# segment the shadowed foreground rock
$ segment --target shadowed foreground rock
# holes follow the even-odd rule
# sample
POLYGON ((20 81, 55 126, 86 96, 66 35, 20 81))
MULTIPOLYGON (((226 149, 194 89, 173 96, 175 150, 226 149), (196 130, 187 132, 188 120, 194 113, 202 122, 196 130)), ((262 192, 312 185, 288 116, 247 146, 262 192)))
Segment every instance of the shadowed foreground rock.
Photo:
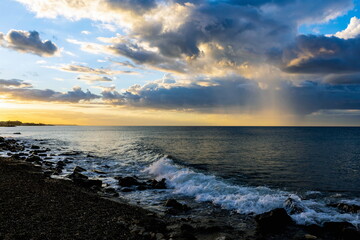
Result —
POLYGON ((14 160, 0 158, 0 239, 95 239, 160 239, 159 236, 165 236, 165 224, 155 216, 147 211, 136 207, 103 199, 91 191, 74 185, 71 181, 57 180, 47 178, 33 166, 25 163, 14 162, 14 160))

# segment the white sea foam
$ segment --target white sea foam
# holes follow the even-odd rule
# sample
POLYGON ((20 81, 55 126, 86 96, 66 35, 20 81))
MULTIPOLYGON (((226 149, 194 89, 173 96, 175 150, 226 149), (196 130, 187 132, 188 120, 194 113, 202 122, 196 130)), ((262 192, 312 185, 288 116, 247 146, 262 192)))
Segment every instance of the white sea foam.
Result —
POLYGON ((325 203, 320 200, 303 200, 298 196, 289 192, 271 189, 266 187, 253 187, 233 185, 225 182, 212 175, 208 175, 196 172, 188 168, 182 167, 176 164, 170 159, 164 157, 150 165, 144 171, 155 176, 158 180, 163 178, 167 178, 167 184, 173 189, 173 193, 193 197, 197 201, 203 202, 208 201, 225 209, 234 210, 239 213, 248 214, 259 214, 277 208, 285 206, 285 202, 289 197, 295 200, 304 210, 302 213, 289 215, 299 224, 320 224, 327 221, 348 221, 359 227, 360 221, 358 214, 342 214, 332 208, 327 207, 325 203))

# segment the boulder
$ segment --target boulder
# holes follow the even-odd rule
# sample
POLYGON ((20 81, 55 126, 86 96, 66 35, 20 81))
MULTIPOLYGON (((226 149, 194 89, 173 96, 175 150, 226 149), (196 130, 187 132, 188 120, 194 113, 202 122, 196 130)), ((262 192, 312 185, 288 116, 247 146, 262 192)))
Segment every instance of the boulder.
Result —
POLYGON ((5 140, 5 138, 1 137, 0 138, 0 143, 4 142, 5 140))
POLYGON ((77 173, 86 171, 87 170, 79 166, 76 166, 73 171, 74 173, 77 172, 77 173))
POLYGON ((293 220, 291 218, 287 213, 285 209, 281 208, 278 208, 262 214, 260 214, 255 216, 255 221, 256 219, 258 229, 262 230, 263 231, 267 231, 271 232, 272 231, 276 231, 285 227, 289 225, 293 224, 293 220))
POLYGON ((36 145, 32 145, 31 148, 32 149, 37 149, 35 150, 40 149, 40 147, 36 145))
POLYGON ((187 206, 187 205, 179 203, 177 200, 173 199, 168 199, 165 204, 165 205, 163 206, 168 207, 172 209, 167 213, 175 214, 179 212, 187 211, 191 209, 187 206))
POLYGON ((118 180, 118 184, 123 187, 128 187, 141 185, 143 184, 138 181, 133 177, 117 177, 116 179, 118 180))

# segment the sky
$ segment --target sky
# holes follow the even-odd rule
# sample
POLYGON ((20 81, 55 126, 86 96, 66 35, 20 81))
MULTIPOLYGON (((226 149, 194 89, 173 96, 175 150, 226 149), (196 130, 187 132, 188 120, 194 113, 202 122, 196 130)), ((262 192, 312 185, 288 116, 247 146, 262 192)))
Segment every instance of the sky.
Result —
POLYGON ((57 124, 96 125, 159 125, 282 126, 349 126, 360 125, 360 18, 359 12, 360 0, 138 0, 1 0, 0 8, 0 121, 11 120, 57 124))

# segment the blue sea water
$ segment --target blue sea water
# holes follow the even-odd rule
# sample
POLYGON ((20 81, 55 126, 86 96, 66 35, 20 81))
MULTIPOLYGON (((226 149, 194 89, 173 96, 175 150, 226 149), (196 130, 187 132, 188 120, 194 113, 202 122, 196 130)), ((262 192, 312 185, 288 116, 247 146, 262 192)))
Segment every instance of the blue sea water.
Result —
POLYGON ((63 176, 69 173, 76 164, 89 170, 86 174, 92 177, 100 178, 110 186, 117 187, 114 176, 135 175, 145 179, 153 177, 158 179, 165 178, 170 189, 154 193, 150 191, 135 192, 123 194, 124 197, 144 205, 158 206, 167 198, 176 196, 191 199, 197 202, 206 202, 223 208, 245 214, 257 214, 279 207, 283 207, 286 200, 291 197, 305 210, 301 213, 295 213, 290 216, 300 224, 320 223, 327 221, 349 221, 356 225, 360 223, 359 214, 340 213, 337 209, 328 206, 329 203, 343 202, 360 205, 360 128, 352 127, 106 127, 51 126, 47 127, 30 127, 0 128, 0 136, 9 136, 20 139, 27 145, 36 144, 51 148, 56 155, 52 161, 58 161, 66 158, 63 153, 73 153, 73 163, 69 164, 63 176), (107 172, 105 177, 91 171, 95 169, 107 172), (14 132, 21 132, 21 135, 13 135, 14 132))

